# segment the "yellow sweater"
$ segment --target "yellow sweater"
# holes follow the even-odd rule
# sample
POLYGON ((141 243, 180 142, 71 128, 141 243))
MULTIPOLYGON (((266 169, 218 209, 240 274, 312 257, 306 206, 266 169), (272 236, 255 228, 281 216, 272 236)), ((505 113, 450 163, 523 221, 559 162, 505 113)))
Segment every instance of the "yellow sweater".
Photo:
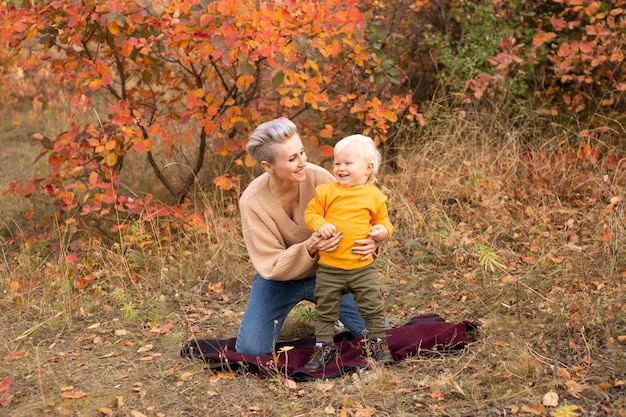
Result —
POLYGON ((343 232, 343 239, 338 249, 332 252, 319 252, 319 263, 328 266, 349 270, 365 266, 373 262, 373 256, 361 262, 362 255, 352 254, 354 241, 367 238, 372 226, 379 224, 385 226, 389 232, 389 237, 394 232, 394 228, 389 219, 386 203, 387 198, 377 187, 370 183, 357 187, 344 187, 335 182, 331 182, 316 187, 316 196, 309 204, 304 215, 307 227, 312 231, 316 231, 324 222, 329 222, 337 227, 336 232, 343 232))
POLYGON ((312 234, 306 227, 303 216, 308 202, 315 196, 315 186, 335 180, 334 177, 325 169, 309 163, 306 168, 306 180, 299 184, 300 206, 298 212, 294 213, 295 222, 287 215, 268 188, 269 174, 265 173, 254 179, 243 192, 239 202, 243 236, 249 257, 256 271, 264 278, 270 280, 285 281, 305 278, 313 275, 317 268, 317 257, 311 257, 308 252, 304 243, 312 234))

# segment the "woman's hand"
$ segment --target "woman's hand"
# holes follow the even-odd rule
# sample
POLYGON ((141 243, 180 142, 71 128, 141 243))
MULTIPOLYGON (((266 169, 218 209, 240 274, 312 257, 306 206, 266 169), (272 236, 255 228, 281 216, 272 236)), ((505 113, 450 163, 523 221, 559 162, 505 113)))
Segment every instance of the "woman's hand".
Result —
POLYGON ((327 252, 331 252, 337 249, 341 240, 343 236, 342 232, 336 233, 331 237, 326 239, 322 237, 319 233, 315 232, 311 236, 306 242, 306 246, 308 251, 311 256, 314 256, 318 251, 327 252))
POLYGON ((362 256, 361 260, 365 260, 372 256, 377 255, 381 242, 376 242, 373 238, 369 237, 364 239, 356 240, 353 247, 352 252, 362 256))

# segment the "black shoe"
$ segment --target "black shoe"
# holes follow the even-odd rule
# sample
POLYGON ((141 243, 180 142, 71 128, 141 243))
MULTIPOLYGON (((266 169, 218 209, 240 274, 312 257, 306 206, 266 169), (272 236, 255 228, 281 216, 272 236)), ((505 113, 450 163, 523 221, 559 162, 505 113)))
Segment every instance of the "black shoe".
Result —
POLYGON ((327 364, 335 357, 336 351, 335 345, 331 342, 327 342, 322 344, 321 346, 316 345, 313 353, 308 361, 304 366, 307 370, 314 372, 318 370, 323 368, 327 364))
POLYGON ((479 331, 483 324, 482 322, 478 321, 474 321, 470 322, 465 322, 465 328, 468 340, 468 342, 474 342, 477 340, 477 336, 479 331))
POLYGON ((368 351, 365 353, 370 357, 376 361, 385 364, 393 363, 394 361, 393 357, 388 347, 386 339, 380 339, 370 340, 367 346, 368 351))

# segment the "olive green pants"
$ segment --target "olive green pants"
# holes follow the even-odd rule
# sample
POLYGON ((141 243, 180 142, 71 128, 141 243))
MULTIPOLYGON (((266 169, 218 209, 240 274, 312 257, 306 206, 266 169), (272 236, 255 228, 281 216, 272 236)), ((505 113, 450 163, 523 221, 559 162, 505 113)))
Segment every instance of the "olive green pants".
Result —
POLYGON ((385 338, 385 321, 383 313, 383 301, 379 286, 377 270, 373 263, 364 267, 353 270, 346 270, 320 265, 316 275, 316 285, 314 294, 316 299, 315 320, 315 333, 317 342, 332 342, 334 335, 334 325, 338 318, 343 295, 351 292, 354 296, 359 311, 365 322, 368 338, 385 338))

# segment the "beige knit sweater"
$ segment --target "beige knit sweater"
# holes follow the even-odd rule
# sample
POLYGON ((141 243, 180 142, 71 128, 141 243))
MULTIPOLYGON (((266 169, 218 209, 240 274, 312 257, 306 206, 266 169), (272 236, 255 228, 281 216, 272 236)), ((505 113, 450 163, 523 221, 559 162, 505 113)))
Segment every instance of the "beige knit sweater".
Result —
POLYGON ((256 271, 264 278, 270 280, 283 281, 301 279, 313 275, 317 268, 317 257, 311 257, 308 252, 304 243, 311 235, 304 222, 304 212, 309 201, 315 197, 315 186, 334 180, 332 174, 323 168, 309 163, 306 168, 306 180, 299 184, 299 210, 294 214, 295 222, 287 215, 268 188, 269 174, 265 173, 253 180, 244 191, 239 202, 242 225, 242 231, 249 257, 256 271))

